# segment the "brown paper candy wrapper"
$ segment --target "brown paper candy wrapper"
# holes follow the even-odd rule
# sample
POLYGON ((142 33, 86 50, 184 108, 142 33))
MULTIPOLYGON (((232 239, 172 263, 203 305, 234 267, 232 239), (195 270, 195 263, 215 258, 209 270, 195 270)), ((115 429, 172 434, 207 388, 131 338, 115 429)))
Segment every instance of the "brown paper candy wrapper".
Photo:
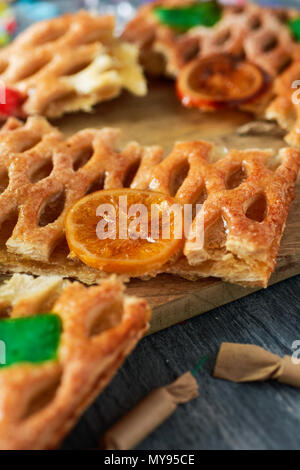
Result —
POLYGON ((169 385, 157 389, 152 392, 134 408, 111 428, 106 432, 101 441, 100 448, 108 450, 128 450, 134 448, 171 415, 179 405, 190 401, 198 396, 198 384, 192 374, 188 372, 169 385))
POLYGON ((263 381, 271 379, 296 387, 300 387, 300 365, 297 365, 292 362, 292 357, 286 356, 283 358, 277 355, 271 353, 258 346, 229 343, 222 343, 217 359, 214 371, 214 377, 236 382, 240 382, 263 381))

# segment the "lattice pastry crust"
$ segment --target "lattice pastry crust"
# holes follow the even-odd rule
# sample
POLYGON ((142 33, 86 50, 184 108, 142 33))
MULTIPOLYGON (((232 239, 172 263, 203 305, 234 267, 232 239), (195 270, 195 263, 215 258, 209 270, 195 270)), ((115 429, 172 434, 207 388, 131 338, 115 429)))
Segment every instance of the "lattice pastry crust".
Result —
POLYGON ((19 91, 26 97, 22 108, 26 115, 33 115, 37 114, 55 118, 67 113, 81 110, 90 111, 95 104, 118 96, 123 87, 138 95, 145 95, 147 90, 142 71, 137 62, 138 51, 134 45, 119 40, 114 37, 114 18, 110 16, 94 16, 84 11, 73 14, 69 14, 53 19, 34 24, 16 38, 11 44, 0 51, 0 82, 19 91))
MULTIPOLYGON (((209 276, 216 276, 228 281, 245 285, 266 285, 275 265, 281 237, 294 193, 294 187, 300 164, 300 150, 283 148, 277 156, 270 151, 251 150, 219 152, 209 142, 195 142, 177 143, 169 156, 163 160, 163 150, 158 147, 142 147, 136 143, 130 143, 121 151, 116 150, 116 142, 119 132, 113 129, 84 130, 64 141, 61 135, 42 118, 30 117, 25 125, 14 119, 9 120, 0 133, 0 185, 3 191, 0 197, 0 265, 3 272, 26 272, 34 274, 54 274, 78 279, 86 283, 98 282, 106 274, 85 265, 77 259, 70 258, 64 235, 64 224, 67 211, 78 199, 95 190, 128 187, 139 189, 151 189, 175 196, 184 204, 204 203, 205 223, 205 244, 200 251, 187 242, 182 256, 178 255, 162 268, 160 272, 172 272, 191 279, 209 276)), ((159 273, 149 272, 144 276, 154 276, 159 273)))
POLYGON ((300 79, 300 43, 294 40, 286 24, 287 20, 299 16, 299 11, 285 8, 266 8, 249 3, 242 7, 224 7, 222 19, 212 28, 202 27, 196 27, 184 34, 177 34, 172 29, 160 24, 153 14, 153 8, 160 5, 169 6, 185 5, 194 4, 193 0, 162 0, 140 7, 136 17, 127 25, 123 34, 123 38, 137 44, 140 49, 141 60, 147 71, 157 74, 166 74, 173 77, 178 75, 181 68, 188 62, 196 57, 205 57, 213 54, 228 53, 243 57, 262 68, 274 81, 272 86, 249 103, 240 106, 240 108, 271 120, 276 120, 281 127, 289 131, 286 137, 287 144, 300 147, 300 115, 299 94, 294 98, 296 90, 292 86, 293 82, 300 79))
POLYGON ((282 128, 288 130, 289 132, 285 138, 288 144, 298 147, 300 147, 300 99, 299 95, 300 65, 300 60, 292 64, 288 69, 275 80, 274 91, 276 96, 267 109, 265 115, 266 118, 270 120, 276 120, 282 128))
POLYGON ((82 413, 110 381, 128 355, 146 331, 150 315, 145 301, 124 295, 123 285, 114 278, 103 281, 99 286, 87 288, 78 283, 65 285, 61 278, 53 276, 34 279, 30 276, 15 274, 11 280, 0 287, 0 304, 2 310, 11 307, 10 317, 14 318, 34 315, 50 309, 61 317, 63 330, 61 336, 57 360, 37 365, 18 364, 0 370, 0 449, 5 450, 32 449, 52 449, 58 445, 74 425, 82 413))
MULTIPOLYGON (((269 83, 256 98, 240 106, 241 109, 255 114, 261 117, 265 115, 266 108, 273 98, 273 79, 282 73, 289 65, 300 61, 300 44, 294 40, 286 24, 287 20, 300 15, 299 11, 291 9, 267 8, 249 3, 242 7, 223 7, 223 15, 220 21, 213 27, 196 27, 183 34, 179 34, 170 28, 159 23, 153 13, 154 6, 178 6, 193 4, 193 0, 159 0, 153 3, 141 7, 136 16, 126 27, 122 37, 127 40, 138 45, 140 49, 141 62, 147 71, 153 74, 165 75, 176 77, 183 66, 197 57, 201 58, 216 54, 228 53, 243 58, 255 64, 265 71, 269 79, 269 83)), ((276 104, 279 116, 279 122, 285 119, 286 107, 280 105, 280 99, 276 104)), ((268 115, 275 114, 270 111, 268 115)), ((286 89, 285 94, 289 94, 286 89)))
POLYGON ((258 65, 271 76, 275 76, 290 62, 300 57, 300 45, 294 41, 285 23, 290 18, 300 14, 296 10, 286 9, 265 8, 250 3, 242 7, 224 7, 222 19, 213 27, 196 27, 183 34, 179 34, 170 28, 158 22, 152 10, 157 6, 179 6, 193 4, 193 0, 158 0, 148 5, 142 6, 139 10, 136 17, 127 25, 123 34, 123 38, 139 45, 143 62, 148 70, 160 73, 164 72, 168 75, 176 76, 184 64, 197 57, 204 57, 212 54, 229 53, 239 56, 243 56, 249 61, 258 65), (162 65, 165 60, 165 72, 161 67, 155 70, 158 64, 162 65), (164 59, 163 63, 158 57, 154 58, 158 54, 162 55, 164 59))
POLYGON ((204 244, 199 246, 194 240, 186 241, 184 249, 184 257, 168 269, 169 272, 183 274, 187 271, 190 278, 198 276, 215 276, 227 281, 247 286, 267 286, 270 276, 276 265, 276 260, 290 205, 294 197, 294 187, 300 166, 300 151, 290 148, 282 149, 277 156, 272 151, 250 150, 231 150, 225 157, 209 163, 214 157, 214 149, 209 143, 195 143, 196 156, 189 157, 190 170, 177 196, 180 198, 183 190, 183 199, 189 190, 193 200, 196 185, 198 190, 197 197, 204 201, 202 210, 204 225, 204 244))

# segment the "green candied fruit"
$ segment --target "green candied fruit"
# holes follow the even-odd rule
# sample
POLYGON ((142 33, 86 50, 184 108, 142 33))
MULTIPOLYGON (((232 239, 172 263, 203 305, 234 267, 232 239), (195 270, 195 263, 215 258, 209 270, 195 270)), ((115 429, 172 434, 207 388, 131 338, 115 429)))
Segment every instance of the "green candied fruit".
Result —
POLYGON ((159 21, 164 24, 175 29, 185 31, 196 26, 201 26, 199 25, 210 27, 214 26, 221 18, 221 9, 216 0, 214 0, 201 3, 197 3, 190 6, 180 7, 173 7, 167 8, 158 6, 154 10, 154 12, 159 21))
POLYGON ((61 331, 61 322, 60 317, 54 314, 42 314, 36 316, 12 319, 5 319, 0 321, 0 368, 10 366, 14 364, 27 362, 28 363, 40 363, 46 361, 57 359, 57 352, 59 344, 61 331))
POLYGON ((288 25, 295 39, 300 42, 300 17, 298 17, 293 19, 288 22, 288 25))

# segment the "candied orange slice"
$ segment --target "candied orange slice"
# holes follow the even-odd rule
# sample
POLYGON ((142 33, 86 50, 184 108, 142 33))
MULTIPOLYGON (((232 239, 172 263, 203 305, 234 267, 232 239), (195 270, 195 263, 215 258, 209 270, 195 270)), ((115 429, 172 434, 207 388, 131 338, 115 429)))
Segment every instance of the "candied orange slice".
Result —
POLYGON ((187 64, 181 71, 177 81, 177 93, 184 106, 193 107, 209 111, 227 107, 233 107, 250 100, 260 93, 265 83, 265 76, 263 72, 253 64, 239 61, 232 56, 223 54, 211 56, 201 59, 197 59, 187 64))
POLYGON ((158 269, 166 263, 183 245, 183 229, 180 222, 180 212, 182 217, 183 208, 177 200, 167 195, 150 191, 143 191, 130 189, 100 190, 79 200, 69 211, 66 220, 66 236, 71 253, 76 255, 82 262, 92 267, 108 272, 121 273, 133 275, 142 275, 158 269))

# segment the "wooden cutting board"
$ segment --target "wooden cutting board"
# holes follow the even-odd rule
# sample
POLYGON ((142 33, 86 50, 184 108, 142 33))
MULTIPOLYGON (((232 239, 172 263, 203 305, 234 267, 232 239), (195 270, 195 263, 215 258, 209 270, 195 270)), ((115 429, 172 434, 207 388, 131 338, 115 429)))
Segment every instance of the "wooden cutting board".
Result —
MULTIPOLYGON (((176 140, 208 139, 229 148, 271 148, 278 149, 284 145, 280 133, 268 131, 262 135, 241 136, 237 134, 237 128, 251 120, 249 115, 234 111, 228 111, 215 114, 204 114, 195 109, 184 109, 175 96, 173 83, 168 81, 158 81, 151 84, 148 96, 144 98, 138 98, 126 93, 116 100, 99 105, 93 114, 81 114, 68 116, 54 123, 68 135, 87 127, 117 127, 122 130, 120 141, 121 145, 133 139, 144 145, 161 145, 168 153, 176 140)), ((240 287, 210 278, 193 282, 169 275, 162 275, 149 281, 134 280, 128 285, 129 293, 146 298, 153 308, 153 316, 150 334, 247 295, 256 290, 240 287)), ((297 188, 297 196, 292 206, 286 229, 281 246, 277 269, 270 282, 275 283, 300 273, 300 183, 297 188)))

